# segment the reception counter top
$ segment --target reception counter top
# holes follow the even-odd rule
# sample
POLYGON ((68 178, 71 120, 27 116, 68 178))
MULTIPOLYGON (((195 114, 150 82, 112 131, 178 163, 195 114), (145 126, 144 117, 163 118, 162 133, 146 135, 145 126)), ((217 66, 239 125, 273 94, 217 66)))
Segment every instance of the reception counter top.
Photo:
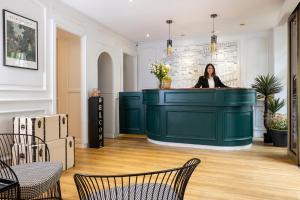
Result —
POLYGON ((147 89, 142 91, 142 101, 145 107, 145 131, 151 141, 164 143, 175 144, 179 143, 209 146, 224 147, 246 146, 252 143, 253 129, 253 107, 256 102, 256 93, 254 89, 234 88, 222 88, 218 89, 175 89, 167 90, 147 89))

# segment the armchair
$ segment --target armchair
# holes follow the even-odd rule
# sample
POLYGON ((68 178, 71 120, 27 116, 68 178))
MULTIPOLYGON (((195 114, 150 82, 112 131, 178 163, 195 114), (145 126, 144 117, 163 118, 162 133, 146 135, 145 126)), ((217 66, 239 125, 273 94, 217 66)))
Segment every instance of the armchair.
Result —
POLYGON ((33 135, 19 134, 0 134, 0 180, 15 182, 15 186, 8 190, 0 191, 0 199, 61 199, 60 183, 59 181, 62 171, 62 163, 58 162, 50 162, 50 157, 49 150, 46 143, 41 139, 33 135))
POLYGON ((194 170, 200 162, 198 158, 193 158, 185 163, 182 167, 159 171, 142 173, 123 175, 111 175, 107 176, 97 175, 91 175, 75 174, 74 178, 80 200, 183 200, 187 184, 194 170))

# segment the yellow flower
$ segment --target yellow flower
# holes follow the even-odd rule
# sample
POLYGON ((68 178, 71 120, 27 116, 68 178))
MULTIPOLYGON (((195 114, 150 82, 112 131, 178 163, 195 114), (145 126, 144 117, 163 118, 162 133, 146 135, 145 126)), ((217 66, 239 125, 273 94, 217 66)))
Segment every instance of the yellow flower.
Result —
POLYGON ((150 72, 154 74, 159 80, 161 80, 168 75, 169 72, 171 68, 169 65, 165 65, 164 63, 153 63, 155 64, 151 64, 150 72))

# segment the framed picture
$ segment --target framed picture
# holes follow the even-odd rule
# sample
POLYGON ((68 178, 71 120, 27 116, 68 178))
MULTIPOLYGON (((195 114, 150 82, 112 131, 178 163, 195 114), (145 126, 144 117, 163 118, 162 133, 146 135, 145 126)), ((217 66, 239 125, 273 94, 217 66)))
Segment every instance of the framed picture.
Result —
POLYGON ((27 18, 7 10, 3 10, 3 42, 4 46, 3 51, 3 64, 6 66, 38 70, 38 22, 27 18))

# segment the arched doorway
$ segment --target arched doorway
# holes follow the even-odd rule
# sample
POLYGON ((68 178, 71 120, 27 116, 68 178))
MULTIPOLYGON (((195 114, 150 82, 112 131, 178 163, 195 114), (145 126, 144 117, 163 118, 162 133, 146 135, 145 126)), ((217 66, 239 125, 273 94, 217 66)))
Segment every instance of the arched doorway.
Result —
POLYGON ((111 56, 106 52, 102 52, 104 53, 101 53, 98 59, 98 88, 99 88, 104 99, 104 136, 107 137, 114 137, 114 108, 113 87, 113 64, 111 56))

